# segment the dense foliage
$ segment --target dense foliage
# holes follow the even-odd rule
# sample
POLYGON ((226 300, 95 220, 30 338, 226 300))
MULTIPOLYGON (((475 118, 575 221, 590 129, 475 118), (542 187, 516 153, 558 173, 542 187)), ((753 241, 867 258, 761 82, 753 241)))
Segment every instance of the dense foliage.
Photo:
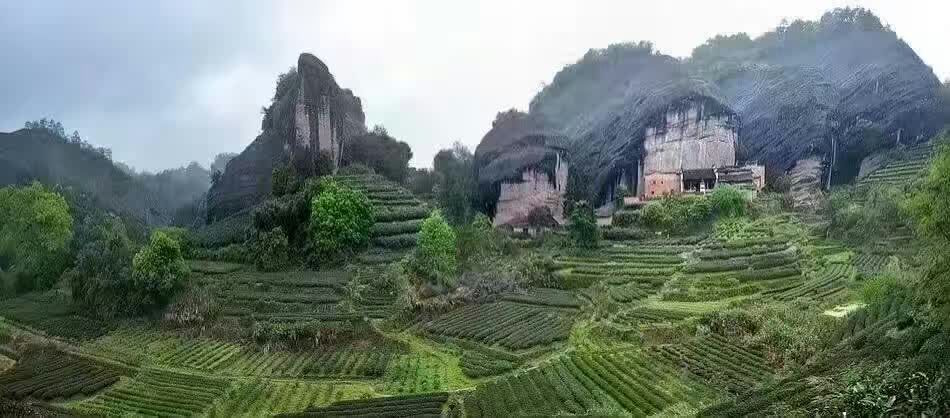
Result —
POLYGON ((342 165, 362 164, 371 168, 377 173, 397 183, 404 183, 409 173, 409 168, 408 164, 412 157, 412 152, 409 145, 390 136, 383 126, 377 125, 370 133, 353 138, 345 142, 342 159, 342 165))
POLYGON ((129 295, 133 307, 144 310, 164 305, 184 285, 189 273, 189 267, 184 262, 178 242, 162 231, 155 231, 152 235, 149 244, 142 248, 134 257, 132 261, 132 289, 129 295))
POLYGON ((642 210, 641 219, 645 226, 673 233, 683 233, 694 227, 704 224, 709 219, 713 209, 708 198, 701 196, 671 196, 649 202, 642 210))
POLYGON ((469 222, 474 214, 473 205, 475 201, 477 191, 473 163, 474 157, 470 150, 457 141, 451 149, 445 149, 438 152, 435 156, 433 161, 434 173, 436 177, 435 194, 436 200, 446 219, 454 225, 462 225, 469 222))
POLYGON ((253 254, 255 265, 260 271, 276 271, 289 266, 290 252, 287 235, 283 231, 282 227, 276 227, 271 230, 258 233, 253 254))
POLYGON ((130 303, 129 295, 134 291, 132 280, 132 261, 134 253, 132 241, 128 238, 125 226, 120 219, 112 218, 97 226, 95 233, 77 254, 74 270, 69 274, 73 300, 98 316, 108 317, 131 313, 136 310, 130 303))
POLYGON ((600 231, 592 208, 585 202, 581 202, 574 205, 570 215, 570 221, 568 227, 571 238, 576 246, 583 248, 596 248, 600 240, 600 231))
MULTIPOLYGON (((944 143, 940 147, 927 176, 911 194, 903 207, 914 219, 919 234, 931 241, 931 248, 928 267, 921 282, 921 294, 930 307, 934 308, 933 315, 934 320, 950 330, 950 321, 945 320, 950 316, 950 197, 950 144, 944 143)), ((944 140, 950 139, 950 133, 944 133, 944 140)))
POLYGON ((431 213, 423 222, 418 238, 417 245, 412 264, 415 271, 427 281, 444 286, 449 286, 454 284, 457 266, 456 234, 437 209, 431 213))
POLYGON ((8 187, 0 189, 0 270, 9 270, 22 277, 18 284, 21 289, 31 289, 37 286, 48 287, 53 284, 68 265, 68 247, 73 236, 73 220, 67 203, 63 196, 46 188, 38 183, 23 187, 8 187))
POLYGON ((724 185, 715 188, 708 198, 713 211, 716 215, 726 217, 740 217, 746 215, 750 203, 749 192, 745 192, 735 187, 724 185))
POLYGON ((319 192, 312 198, 309 222, 309 233, 315 254, 321 261, 329 261, 342 254, 360 249, 365 246, 369 239, 370 230, 374 222, 374 212, 371 204, 364 194, 332 180, 321 179, 319 186, 319 192))

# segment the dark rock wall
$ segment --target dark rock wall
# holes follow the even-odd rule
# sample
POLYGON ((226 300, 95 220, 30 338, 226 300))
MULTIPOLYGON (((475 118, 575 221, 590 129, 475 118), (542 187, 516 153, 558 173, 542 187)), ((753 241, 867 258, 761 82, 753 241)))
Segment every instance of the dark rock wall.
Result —
POLYGON ((341 146, 348 138, 365 133, 365 118, 360 99, 349 90, 340 88, 324 63, 311 54, 301 54, 296 68, 280 80, 272 104, 266 110, 262 125, 262 133, 241 153, 229 162, 218 181, 212 186, 208 196, 208 221, 212 222, 249 208, 263 201, 270 193, 271 172, 277 166, 292 163, 300 176, 308 177, 315 174, 321 150, 327 152, 334 163, 339 164, 341 146))

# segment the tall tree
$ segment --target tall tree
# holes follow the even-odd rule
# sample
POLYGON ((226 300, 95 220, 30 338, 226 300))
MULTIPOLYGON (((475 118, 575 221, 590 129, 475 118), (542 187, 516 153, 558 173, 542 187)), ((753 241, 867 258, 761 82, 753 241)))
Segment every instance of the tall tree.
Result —
POLYGON ((456 141, 451 149, 443 149, 435 155, 433 162, 434 172, 437 178, 435 189, 436 199, 446 219, 454 225, 462 225, 470 222, 474 213, 473 204, 477 196, 473 153, 461 143, 456 141))

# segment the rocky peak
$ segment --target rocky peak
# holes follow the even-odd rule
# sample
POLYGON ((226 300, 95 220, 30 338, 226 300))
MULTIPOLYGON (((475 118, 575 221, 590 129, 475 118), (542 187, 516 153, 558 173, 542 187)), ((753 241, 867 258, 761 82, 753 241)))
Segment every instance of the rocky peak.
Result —
POLYGON ((212 187, 208 197, 209 221, 218 220, 256 205, 270 194, 270 179, 273 169, 279 165, 292 164, 299 176, 308 177, 334 171, 340 162, 343 143, 348 139, 366 132, 365 119, 360 99, 350 90, 339 86, 326 64, 312 54, 302 53, 295 68, 279 77, 275 95, 270 106, 266 108, 261 133, 244 151, 228 163, 225 170, 212 187))

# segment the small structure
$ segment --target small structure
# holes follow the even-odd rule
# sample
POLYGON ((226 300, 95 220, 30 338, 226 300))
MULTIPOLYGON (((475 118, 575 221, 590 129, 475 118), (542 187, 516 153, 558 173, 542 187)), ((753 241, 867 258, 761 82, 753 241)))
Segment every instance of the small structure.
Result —
POLYGON ((608 199, 600 209, 612 212, 616 190, 624 189, 635 191, 635 202, 625 202, 624 206, 638 206, 649 200, 686 193, 695 194, 705 194, 723 183, 754 191, 762 190, 765 184, 765 170, 763 166, 752 163, 739 166, 736 162, 736 152, 738 140, 738 117, 733 111, 712 97, 694 94, 674 98, 666 109, 662 110, 653 118, 654 122, 645 129, 644 137, 635 168, 624 169, 606 195, 608 199))

